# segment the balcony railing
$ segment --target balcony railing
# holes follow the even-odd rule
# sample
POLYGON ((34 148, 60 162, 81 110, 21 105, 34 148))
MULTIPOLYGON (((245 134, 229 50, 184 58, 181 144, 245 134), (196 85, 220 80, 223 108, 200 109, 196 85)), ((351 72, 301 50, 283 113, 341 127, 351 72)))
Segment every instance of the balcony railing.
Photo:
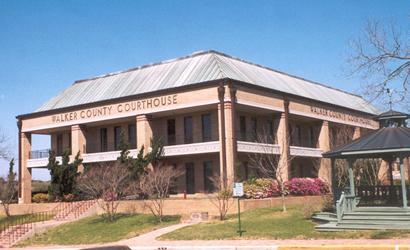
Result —
POLYGON ((30 151, 30 159, 34 159, 47 158, 49 157, 49 153, 50 149, 41 149, 43 150, 38 150, 30 151))

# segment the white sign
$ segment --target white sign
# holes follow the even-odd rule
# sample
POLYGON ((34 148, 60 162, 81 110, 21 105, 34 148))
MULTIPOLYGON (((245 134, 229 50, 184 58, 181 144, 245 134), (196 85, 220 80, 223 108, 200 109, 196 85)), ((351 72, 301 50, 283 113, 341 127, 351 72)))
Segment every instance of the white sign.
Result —
POLYGON ((233 190, 233 196, 236 197, 242 197, 244 194, 243 187, 243 183, 234 183, 233 190))

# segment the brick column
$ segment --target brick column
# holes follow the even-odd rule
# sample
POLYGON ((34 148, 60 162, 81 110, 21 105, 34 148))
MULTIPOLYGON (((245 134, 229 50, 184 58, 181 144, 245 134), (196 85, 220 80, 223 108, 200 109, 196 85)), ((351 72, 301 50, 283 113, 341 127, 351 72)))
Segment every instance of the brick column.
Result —
POLYGON ((31 133, 21 132, 21 122, 19 121, 19 165, 19 204, 26 204, 31 203, 32 183, 32 176, 31 169, 27 167, 27 162, 30 158, 31 144, 31 133))
POLYGON ((288 180, 289 179, 290 159, 290 151, 289 124, 288 120, 289 114, 289 102, 286 100, 284 100, 284 112, 282 113, 281 114, 278 126, 277 133, 277 141, 280 148, 279 168, 281 172, 281 176, 284 181, 288 180))
MULTIPOLYGON (((71 126, 71 151, 72 159, 73 161, 75 156, 76 158, 77 153, 80 153, 80 156, 85 153, 86 153, 86 130, 85 126, 76 125, 72 125, 74 126, 71 126)), ((83 172, 84 168, 82 164, 78 167, 78 172, 83 172)))
POLYGON ((354 129, 353 140, 357 139, 361 137, 361 128, 359 127, 355 127, 354 129))
POLYGON ((224 105, 224 100, 225 88, 223 85, 218 87, 218 95, 219 99, 218 108, 218 132, 219 134, 220 152, 219 156, 220 160, 220 180, 222 184, 226 184, 226 175, 225 171, 226 167, 226 161, 225 140, 225 126, 224 105))
POLYGON ((236 90, 233 86, 229 85, 225 89, 226 94, 224 100, 224 108, 225 136, 226 170, 226 178, 228 186, 232 184, 235 180, 235 166, 237 158, 237 147, 235 131, 235 114, 236 90))
MULTIPOLYGON (((327 121, 323 121, 322 124, 319 135, 318 140, 318 146, 321 151, 322 149, 322 152, 326 152, 330 150, 330 139, 329 122, 327 121)), ((331 183, 331 163, 330 159, 325 158, 321 158, 320 161, 320 165, 318 173, 318 177, 322 178, 323 179, 329 183, 331 183)))
POLYGON ((145 149, 146 154, 148 150, 151 145, 152 131, 151 125, 150 122, 150 117, 147 115, 140 115, 136 116, 136 122, 137 148, 140 149, 143 145, 145 149))

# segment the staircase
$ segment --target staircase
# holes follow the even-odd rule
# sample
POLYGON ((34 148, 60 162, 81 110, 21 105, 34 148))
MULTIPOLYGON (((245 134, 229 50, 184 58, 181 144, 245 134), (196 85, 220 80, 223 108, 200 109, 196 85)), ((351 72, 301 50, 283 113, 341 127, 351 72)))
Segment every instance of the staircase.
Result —
POLYGON ((86 216, 89 209, 95 205, 96 204, 96 200, 84 200, 86 201, 70 202, 64 202, 60 203, 57 207, 52 210, 55 211, 55 215, 54 219, 60 221, 69 221, 81 218, 86 216))
POLYGON ((316 230, 321 231, 333 231, 356 230, 396 230, 394 229, 403 230, 410 230, 410 208, 390 207, 357 207, 351 211, 344 213, 338 221, 337 214, 327 213, 319 213, 314 215, 313 218, 324 223, 316 226, 316 230))
POLYGON ((33 216, 44 216, 44 214, 50 214, 55 215, 52 220, 44 221, 40 221, 34 222, 26 221, 22 220, 12 224, 6 226, 0 229, 0 248, 8 248, 14 245, 19 241, 29 237, 35 234, 54 226, 59 225, 65 222, 79 219, 90 215, 94 212, 91 208, 96 206, 96 200, 86 200, 88 201, 68 202, 63 202, 58 205, 52 211, 33 214, 33 216))

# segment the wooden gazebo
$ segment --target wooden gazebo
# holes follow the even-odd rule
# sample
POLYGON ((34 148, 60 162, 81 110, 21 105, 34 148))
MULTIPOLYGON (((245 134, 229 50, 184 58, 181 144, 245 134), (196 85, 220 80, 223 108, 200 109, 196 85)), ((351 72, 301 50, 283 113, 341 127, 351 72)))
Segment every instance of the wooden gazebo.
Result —
MULTIPOLYGON (((330 151, 323 154, 323 157, 331 159, 332 165, 333 187, 333 193, 337 201, 336 205, 337 225, 342 225, 343 222, 352 223, 354 212, 360 212, 359 215, 366 215, 366 212, 373 212, 367 217, 361 217, 360 225, 372 218, 378 222, 376 212, 388 217, 390 212, 401 212, 409 216, 407 219, 410 220, 410 211, 407 204, 409 191, 405 181, 405 173, 404 162, 406 158, 410 157, 410 129, 406 125, 406 121, 410 116, 407 114, 391 110, 376 117, 380 124, 380 129, 374 131, 347 144, 330 151), (388 163, 389 169, 390 185, 379 185, 371 187, 355 187, 355 178, 353 168, 355 161, 359 159, 381 159, 388 163), (349 187, 341 192, 337 192, 335 185, 335 161, 338 159, 345 159, 347 163, 349 179, 349 187), (401 185, 395 186, 393 180, 393 163, 399 163, 401 180, 401 185), (378 206, 377 203, 370 207, 367 201, 366 206, 358 207, 361 200, 373 201, 377 199, 387 199, 387 205, 378 206)), ((384 227, 379 225, 374 229, 383 229, 391 227, 394 222, 394 218, 392 217, 393 222, 384 227)), ((406 222, 408 226, 400 226, 399 229, 410 227, 409 221, 406 222)), ((367 225, 364 229, 372 229, 373 221, 371 225, 367 225)))

